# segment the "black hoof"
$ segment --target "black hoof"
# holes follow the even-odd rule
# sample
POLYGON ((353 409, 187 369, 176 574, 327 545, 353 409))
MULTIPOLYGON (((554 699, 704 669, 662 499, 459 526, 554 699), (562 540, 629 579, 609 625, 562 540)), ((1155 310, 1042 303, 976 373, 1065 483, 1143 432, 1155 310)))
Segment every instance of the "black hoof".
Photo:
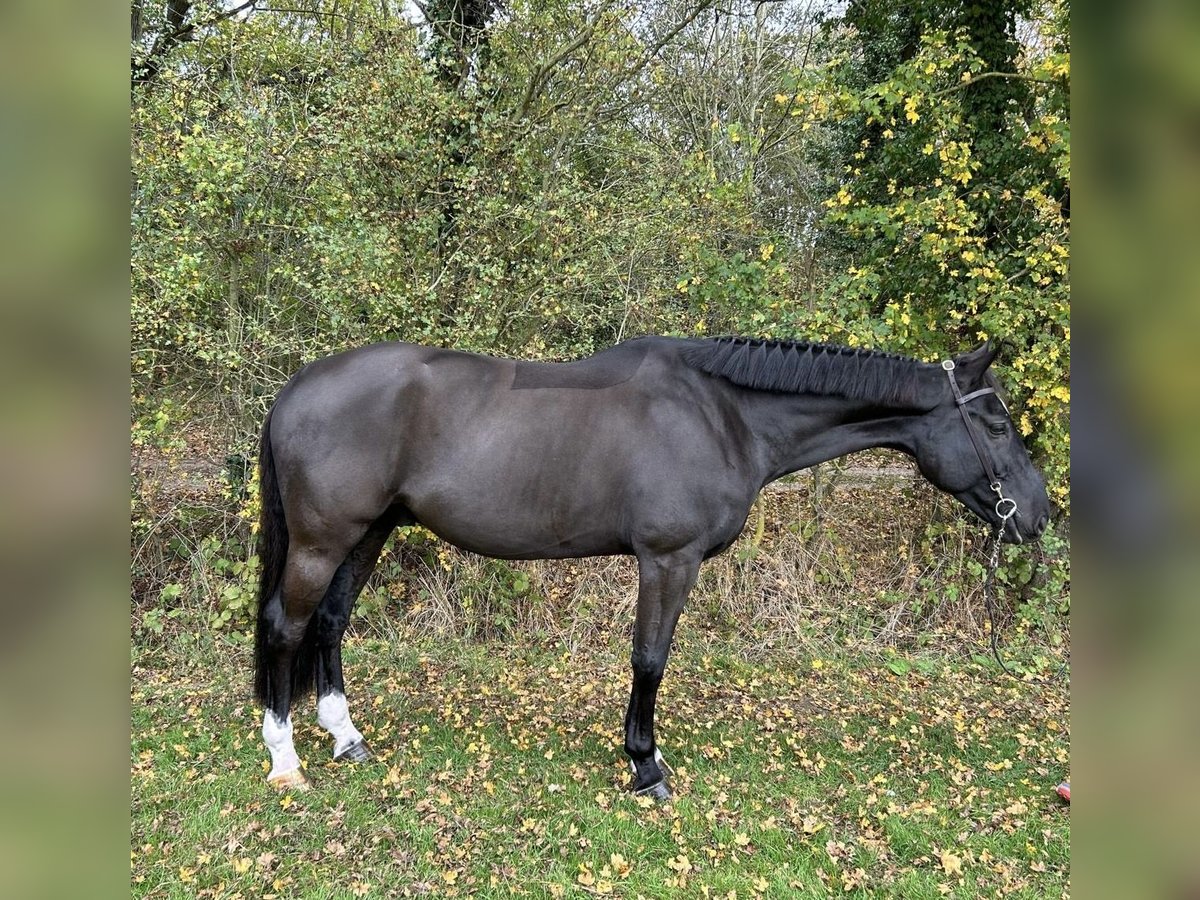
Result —
POLYGON ((372 754, 365 740, 361 739, 334 755, 334 761, 340 761, 363 762, 372 758, 372 754))
POLYGON ((669 801, 672 796, 665 777, 654 784, 635 790, 635 796, 647 796, 661 802, 669 801))

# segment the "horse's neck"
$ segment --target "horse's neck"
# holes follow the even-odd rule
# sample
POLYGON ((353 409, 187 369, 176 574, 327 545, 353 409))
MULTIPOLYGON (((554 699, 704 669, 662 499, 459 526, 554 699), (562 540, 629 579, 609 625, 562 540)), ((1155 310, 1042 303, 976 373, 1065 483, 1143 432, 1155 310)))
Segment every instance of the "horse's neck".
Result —
POLYGON ((759 445, 764 484, 795 471, 857 451, 885 446, 912 454, 911 428, 913 416, 897 410, 883 409, 868 402, 829 397, 748 392, 743 403, 743 415, 759 445))

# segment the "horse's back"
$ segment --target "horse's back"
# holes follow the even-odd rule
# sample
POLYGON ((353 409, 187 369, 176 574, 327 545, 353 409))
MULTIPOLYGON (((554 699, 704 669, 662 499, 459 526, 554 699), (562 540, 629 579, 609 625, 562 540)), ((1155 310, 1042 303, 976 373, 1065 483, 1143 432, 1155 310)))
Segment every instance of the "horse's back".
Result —
POLYGON ((549 389, 600 390, 617 386, 633 379, 638 373, 648 353, 654 345, 649 339, 634 339, 614 346, 589 357, 575 361, 558 363, 554 362, 516 361, 512 389, 517 390, 545 390, 549 389))

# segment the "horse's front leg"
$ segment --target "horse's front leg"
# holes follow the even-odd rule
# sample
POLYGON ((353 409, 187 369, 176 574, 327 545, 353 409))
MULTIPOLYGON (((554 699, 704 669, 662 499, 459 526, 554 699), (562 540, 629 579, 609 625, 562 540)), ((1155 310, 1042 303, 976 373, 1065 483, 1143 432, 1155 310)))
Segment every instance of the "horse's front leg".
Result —
POLYGON ((635 778, 633 789, 637 794, 647 794, 661 800, 670 799, 670 791, 654 736, 654 720, 657 692, 662 679, 675 627, 686 599, 697 578, 700 561, 699 554, 680 553, 661 555, 639 554, 639 590, 631 660, 633 673, 631 696, 625 720, 625 750, 630 759, 635 778))

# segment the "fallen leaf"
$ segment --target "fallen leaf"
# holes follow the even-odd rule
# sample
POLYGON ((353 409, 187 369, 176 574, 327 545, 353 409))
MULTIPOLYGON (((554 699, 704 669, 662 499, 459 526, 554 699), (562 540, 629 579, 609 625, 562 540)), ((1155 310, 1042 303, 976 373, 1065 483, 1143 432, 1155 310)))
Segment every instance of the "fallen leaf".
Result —
POLYGON ((962 871, 962 859, 951 851, 947 850, 941 853, 939 858, 943 869, 948 876, 961 875, 962 871))

